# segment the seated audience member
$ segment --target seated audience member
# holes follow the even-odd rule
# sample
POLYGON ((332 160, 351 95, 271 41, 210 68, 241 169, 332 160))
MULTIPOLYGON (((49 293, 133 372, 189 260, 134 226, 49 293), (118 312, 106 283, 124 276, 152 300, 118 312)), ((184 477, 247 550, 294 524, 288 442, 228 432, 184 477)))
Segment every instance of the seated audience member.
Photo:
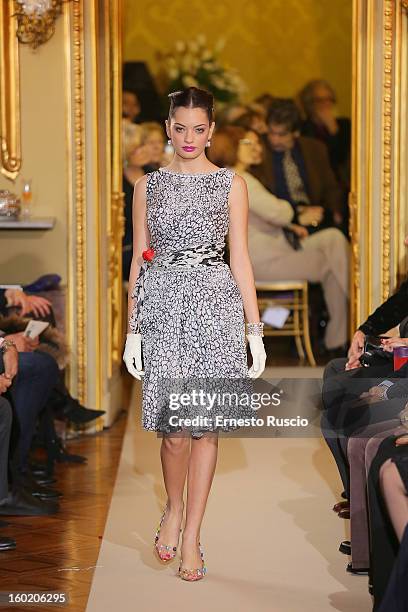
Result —
POLYGON ((1 339, 0 372, 0 383, 13 407, 13 414, 10 445, 7 449, 11 476, 10 489, 0 500, 0 515, 29 516, 54 514, 60 506, 51 498, 59 497, 59 493, 45 487, 40 486, 31 478, 28 468, 28 455, 35 429, 37 417, 45 405, 49 393, 58 374, 58 367, 52 357, 43 353, 18 353, 13 342, 7 339, 1 339))
MULTIPOLYGON (((323 400, 324 412, 322 416, 322 428, 328 444, 335 458, 346 492, 349 487, 349 479, 347 461, 339 440, 340 434, 344 434, 345 427, 350 435, 353 428, 363 427, 367 414, 362 410, 352 411, 353 402, 363 393, 367 393, 376 399, 387 399, 404 397, 402 383, 397 384, 394 380, 405 376, 405 366, 395 373, 392 360, 383 359, 369 367, 363 367, 359 361, 364 349, 365 335, 379 336, 404 321, 408 308, 408 281, 404 281, 398 292, 373 312, 354 334, 347 358, 334 359, 327 364, 323 377, 323 400), (393 381, 386 381, 391 377, 393 381)), ((392 350, 394 346, 407 343, 408 330, 406 324, 400 331, 401 338, 384 339, 383 344, 385 349, 392 350)), ((369 408, 370 424, 379 421, 373 421, 375 409, 369 408)), ((382 420, 382 413, 379 409, 378 419, 382 420)), ((408 247, 408 236, 405 241, 408 247)))
POLYGON ((406 612, 408 601, 407 594, 408 560, 407 537, 408 509, 407 499, 408 489, 408 472, 407 463, 408 459, 406 429, 404 434, 398 433, 383 440, 372 462, 368 475, 368 498, 370 533, 370 580, 372 587, 371 591, 374 598, 374 611, 379 612, 406 612))
MULTIPOLYGON (((399 450, 396 455, 389 459, 381 466, 379 474, 380 487, 391 522, 399 543, 398 550, 398 555, 396 559, 390 558, 389 567, 385 568, 387 585, 384 594, 380 593, 376 588, 377 602, 381 598, 381 604, 378 612, 406 612, 408 608, 408 592, 407 588, 408 580, 408 433, 405 426, 405 433, 400 437, 394 437, 395 445, 399 450)), ((378 550, 378 545, 375 541, 374 548, 378 550)), ((377 540, 377 533, 373 533, 373 537, 377 540)))
POLYGON ((133 235, 132 214, 134 183, 145 174, 145 167, 150 161, 150 151, 147 145, 142 144, 143 132, 142 127, 125 122, 123 124, 123 160, 124 164, 123 173, 123 188, 125 204, 124 214, 125 218, 125 230, 122 242, 122 276, 123 280, 128 280, 129 276, 132 257, 133 235))
POLYGON ((55 327, 55 319, 50 301, 40 296, 29 295, 19 289, 0 289, 0 336, 5 336, 10 340, 14 341, 20 351, 25 352, 36 350, 49 353, 56 359, 60 370, 59 379, 52 392, 49 401, 56 417, 77 424, 82 424, 92 421, 105 413, 105 411, 93 410, 81 405, 78 400, 73 398, 66 387, 64 380, 64 370, 68 357, 68 349, 63 335, 55 327), (41 341, 32 342, 24 337, 24 330, 30 318, 49 322, 50 326, 40 336, 41 341), (13 314, 9 315, 10 310, 13 314))
POLYGON ((45 317, 50 314, 51 308, 51 302, 43 297, 33 295, 29 295, 18 289, 0 289, 0 314, 4 315, 8 314, 8 308, 19 308, 21 317, 31 314, 38 317, 45 317))
MULTIPOLYGON (((391 297, 371 315, 355 334, 350 349, 348 359, 336 359, 328 364, 324 373, 323 400, 325 411, 322 416, 322 431, 336 461, 348 501, 338 504, 333 508, 351 518, 352 566, 348 569, 356 573, 369 565, 368 519, 365 496, 366 483, 365 475, 378 448, 384 438, 398 431, 399 419, 408 398, 408 364, 394 372, 392 359, 380 359, 369 367, 362 367, 359 360, 363 351, 365 334, 379 335, 394 327, 400 321, 399 337, 391 337, 382 341, 384 352, 391 354, 395 346, 408 346, 408 280, 397 293, 391 297)), ((408 236, 404 242, 408 246, 408 236)))
POLYGON ((329 155, 331 166, 342 190, 343 216, 343 230, 347 236, 348 230, 348 194, 350 190, 350 166, 351 144, 351 123, 349 118, 336 116, 336 95, 333 89, 327 81, 319 79, 308 82, 299 94, 299 100, 306 117, 301 126, 302 135, 315 138, 321 141, 326 145, 329 155))
POLYGON ((306 118, 302 123, 301 128, 302 135, 318 139, 323 142, 327 147, 332 168, 338 180, 346 193, 350 188, 350 160, 351 138, 351 124, 350 119, 336 116, 336 95, 333 89, 327 81, 320 79, 316 79, 307 83, 298 95, 306 118))
POLYGON ((262 114, 254 110, 250 110, 236 120, 235 120, 233 124, 244 128, 252 130, 261 136, 267 133, 268 130, 265 118, 262 114))
POLYGON ((341 350, 347 340, 348 258, 348 243, 340 231, 334 228, 330 228, 310 236, 307 229, 293 224, 294 211, 289 203, 273 195, 247 170, 262 163, 262 146, 258 136, 254 131, 235 126, 225 126, 214 133, 208 156, 216 165, 231 167, 246 180, 249 197, 249 248, 256 281, 267 281, 297 279, 321 282, 330 314, 330 319, 326 332, 325 341, 327 349, 334 351, 341 350), (300 250, 295 250, 284 234, 284 228, 295 231, 300 239, 300 250))
POLYGON ((272 94, 264 93, 257 97, 251 105, 250 103, 250 107, 261 112, 266 120, 267 118, 270 106, 275 98, 272 94))
POLYGON ((235 121, 241 116, 245 114, 249 110, 246 106, 238 104, 228 104, 220 110, 217 114, 217 126, 220 127, 231 124, 235 121))
POLYGON ((295 213, 294 222, 307 228, 310 234, 324 228, 341 225, 343 220, 342 213, 342 196, 340 187, 331 168, 326 147, 316 139, 300 136, 301 119, 299 111, 293 100, 275 98, 270 106, 267 119, 268 133, 263 139, 264 149, 264 158, 262 164, 251 167, 251 173, 262 182, 269 191, 278 197, 291 203, 295 213))
MULTIPOLYGON (((344 545, 349 548, 348 553, 351 557, 351 562, 347 567, 347 571, 354 574, 367 573, 370 563, 369 520, 367 502, 367 476, 372 462, 383 440, 401 430, 401 422, 399 417, 391 418, 387 414, 401 414, 404 409, 404 399, 380 400, 376 406, 376 413, 386 420, 378 420, 378 415, 374 423, 355 430, 349 438, 339 439, 349 466, 350 479, 348 512, 350 520, 350 528, 351 542, 343 542, 340 549, 344 549, 344 545)), ((361 406, 367 418, 369 412, 369 406, 361 406)), ((346 519, 343 513, 338 515, 346 519)), ((333 509, 338 511, 337 504, 333 509)))
POLYGON ((124 88, 122 95, 122 117, 128 120, 132 123, 139 123, 140 121, 141 107, 138 95, 134 90, 124 88))
POLYGON ((165 143, 165 139, 163 130, 159 123, 153 122, 145 122, 140 125, 143 131, 142 132, 141 145, 147 147, 149 160, 144 167, 145 173, 151 172, 157 169, 163 165, 165 143))
MULTIPOLYGON (((3 396, 12 383, 12 380, 15 373, 8 370, 6 373, 0 375, 0 503, 8 497, 8 460, 10 437, 12 422, 12 410, 9 402, 3 396)), ((10 550, 16 548, 16 541, 8 537, 0 536, 0 552, 10 550)), ((9 346, 8 350, 15 351, 15 347, 9 346)), ((0 522, 0 527, 6 526, 0 522)), ((0 352, 2 349, 0 340, 0 342, 0 352)), ((17 361, 16 355, 14 360, 17 361)))

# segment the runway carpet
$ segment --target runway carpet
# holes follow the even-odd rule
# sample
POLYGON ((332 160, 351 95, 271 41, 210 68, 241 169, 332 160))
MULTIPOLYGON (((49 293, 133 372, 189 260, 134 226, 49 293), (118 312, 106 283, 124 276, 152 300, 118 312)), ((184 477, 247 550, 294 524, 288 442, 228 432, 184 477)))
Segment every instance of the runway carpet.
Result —
MULTIPOLYGON (((343 612, 370 612, 371 600, 367 590, 367 577, 351 576, 344 571, 348 558, 337 551, 340 540, 348 539, 347 522, 338 518, 330 509, 339 499, 340 485, 334 464, 324 442, 317 438, 278 439, 224 438, 220 440, 218 465, 201 533, 208 573, 204 580, 191 584, 177 578, 178 557, 170 566, 162 566, 153 555, 153 538, 166 499, 162 481, 159 451, 160 441, 154 433, 142 431, 140 424, 140 383, 135 384, 119 470, 86 612, 114 611, 151 612, 168 608, 183 612, 217 612, 221 611, 250 612, 327 612, 334 609, 343 612)), ((273 368, 269 376, 316 376, 322 372, 317 368, 273 368)))

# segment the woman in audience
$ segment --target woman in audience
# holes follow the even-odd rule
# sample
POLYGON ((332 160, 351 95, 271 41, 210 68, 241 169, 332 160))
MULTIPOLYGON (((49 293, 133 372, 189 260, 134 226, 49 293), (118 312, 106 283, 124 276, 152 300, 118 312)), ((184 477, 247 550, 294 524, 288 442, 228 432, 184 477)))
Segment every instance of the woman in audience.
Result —
POLYGON ((269 108, 274 99, 273 95, 268 93, 264 93, 257 97, 254 101, 250 106, 252 108, 259 111, 263 114, 265 121, 269 111, 269 108))
POLYGON ((315 282, 321 282, 330 314, 330 319, 325 336, 326 348, 335 349, 345 344, 347 337, 347 322, 346 318, 348 291, 348 243, 339 230, 332 228, 321 231, 309 237, 306 229, 291 223, 294 214, 291 205, 270 193, 247 169, 251 166, 262 162, 262 147, 258 136, 254 131, 235 126, 225 126, 214 133, 208 156, 217 165, 231 167, 246 180, 249 196, 249 248, 256 281, 288 280, 293 278, 315 282), (301 249, 295 250, 285 236, 284 229, 292 231, 299 239, 301 249))
POLYGON ((57 362, 59 367, 59 374, 58 381, 53 388, 49 401, 52 412, 56 418, 78 424, 83 424, 91 421, 102 415, 104 411, 93 410, 81 405, 78 400, 72 397, 65 384, 65 369, 68 360, 69 350, 63 334, 57 328, 52 303, 43 297, 28 294, 18 289, 0 289, 0 334, 13 341, 20 352, 26 352, 39 351, 51 354, 57 362), (32 339, 25 336, 24 331, 30 318, 48 322, 49 326, 38 338, 32 339))
POLYGON ((142 131, 142 140, 141 144, 147 147, 149 159, 148 163, 144 167, 145 173, 146 173, 156 170, 163 165, 165 141, 164 134, 161 125, 155 122, 145 122, 141 124, 142 131))
POLYGON ((123 125, 123 188, 125 203, 124 215, 125 217, 125 230, 122 243, 122 277, 125 281, 129 276, 130 266, 132 258, 133 230, 132 223, 132 211, 134 183, 146 173, 144 167, 151 161, 151 148, 143 143, 143 128, 124 120, 123 125))
POLYGON ((234 122, 248 111, 248 107, 240 104, 228 104, 221 109, 217 114, 217 126, 220 127, 228 125, 234 122))
POLYGON ((408 566, 407 533, 406 528, 408 520, 407 487, 408 474, 407 463, 408 459, 406 431, 404 427, 405 434, 398 433, 383 440, 372 462, 368 475, 368 497, 370 536, 370 579, 374 601, 374 611, 379 612, 407 612, 407 582, 408 566))
POLYGON ((394 530, 400 544, 398 554, 380 607, 378 612, 406 612, 408 608, 408 592, 407 588, 408 580, 408 439, 406 427, 404 435, 395 439, 395 446, 402 451, 384 463, 380 469, 380 487, 394 530))
POLYGON ((255 131, 258 135, 263 135, 267 133, 268 130, 265 116, 261 113, 251 109, 240 117, 235 121, 234 120, 234 125, 240 126, 247 130, 255 131))

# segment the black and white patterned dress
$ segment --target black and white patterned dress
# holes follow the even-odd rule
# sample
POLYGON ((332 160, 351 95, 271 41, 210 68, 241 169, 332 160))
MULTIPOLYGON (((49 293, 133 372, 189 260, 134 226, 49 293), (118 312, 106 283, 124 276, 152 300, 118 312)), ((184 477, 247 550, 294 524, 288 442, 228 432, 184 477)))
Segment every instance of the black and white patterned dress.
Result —
MULTIPOLYGON (((142 415, 142 424, 145 430, 168 432, 175 431, 163 424, 161 417, 163 409, 163 380, 198 377, 206 379, 219 378, 249 379, 245 338, 245 324, 242 297, 228 265, 218 257, 210 257, 205 266, 200 264, 200 253, 222 252, 229 225, 229 210, 228 199, 234 172, 226 167, 210 173, 184 174, 162 168, 147 175, 146 197, 147 203, 147 221, 150 234, 150 245, 155 251, 154 262, 144 280, 143 315, 140 325, 144 369, 142 415), (171 265, 160 267, 160 258, 169 261, 169 253, 171 265)), ((189 429, 198 438, 208 428, 200 426, 189 429)), ((236 405, 228 414, 238 414, 236 405)), ((231 428, 221 427, 225 432, 231 428)))

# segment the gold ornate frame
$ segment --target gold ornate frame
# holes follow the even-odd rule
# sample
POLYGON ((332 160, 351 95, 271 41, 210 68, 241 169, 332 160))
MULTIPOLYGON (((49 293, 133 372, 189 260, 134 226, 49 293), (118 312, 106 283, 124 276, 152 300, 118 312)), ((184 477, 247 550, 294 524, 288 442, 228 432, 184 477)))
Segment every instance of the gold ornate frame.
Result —
POLYGON ((69 167, 70 174, 68 182, 69 188, 69 200, 73 205, 69 207, 68 215, 69 235, 69 269, 68 273, 70 292, 69 291, 68 326, 72 349, 76 356, 75 372, 71 370, 71 384, 81 402, 87 402, 87 383, 86 374, 87 368, 86 329, 87 294, 86 287, 86 218, 85 209, 86 205, 85 182, 85 131, 84 82, 85 77, 84 64, 84 37, 83 4, 82 0, 73 0, 70 8, 65 7, 65 23, 67 98, 68 142, 69 167))
POLYGON ((352 249, 351 282, 351 332, 396 288, 400 278, 407 273, 407 259, 403 241, 404 234, 407 230, 407 192, 405 179, 407 159, 406 144, 408 136, 406 113, 408 33, 408 0, 353 0, 353 65, 352 70, 353 90, 352 113, 352 182, 349 200, 350 208, 350 228, 352 249))
POLYGON ((33 14, 28 14, 19 0, 14 0, 14 15, 17 20, 17 29, 16 33, 18 39, 21 43, 30 45, 34 49, 48 41, 53 35, 55 31, 55 23, 57 18, 62 14, 64 2, 68 2, 71 0, 51 0, 50 8, 42 14, 37 13, 33 14))
POLYGON ((8 179, 15 180, 21 168, 20 100, 19 61, 18 41, 16 35, 16 21, 13 17, 13 0, 1 0, 0 5, 0 31, 2 35, 0 39, 0 170, 8 179))
POLYGON ((111 331, 108 369, 108 375, 112 375, 114 366, 118 367, 121 362, 123 341, 122 318, 122 303, 123 299, 122 276, 122 247, 121 242, 124 229, 124 195, 122 189, 122 145, 121 141, 122 131, 121 127, 122 107, 122 40, 123 36, 122 27, 122 0, 112 0, 109 24, 110 22, 110 94, 111 108, 107 110, 107 115, 110 119, 111 145, 111 204, 108 216, 109 262, 108 293, 108 304, 109 308, 108 327, 111 331))
POLYGON ((110 389, 110 381, 118 377, 123 340, 122 317, 121 243, 124 224, 121 161, 121 134, 122 0, 110 0, 100 4, 97 0, 74 0, 64 7, 66 58, 69 176, 69 200, 72 204, 69 213, 69 248, 70 252, 68 324, 74 358, 70 374, 70 386, 83 403, 89 401, 100 408, 108 396, 117 392, 110 389))

